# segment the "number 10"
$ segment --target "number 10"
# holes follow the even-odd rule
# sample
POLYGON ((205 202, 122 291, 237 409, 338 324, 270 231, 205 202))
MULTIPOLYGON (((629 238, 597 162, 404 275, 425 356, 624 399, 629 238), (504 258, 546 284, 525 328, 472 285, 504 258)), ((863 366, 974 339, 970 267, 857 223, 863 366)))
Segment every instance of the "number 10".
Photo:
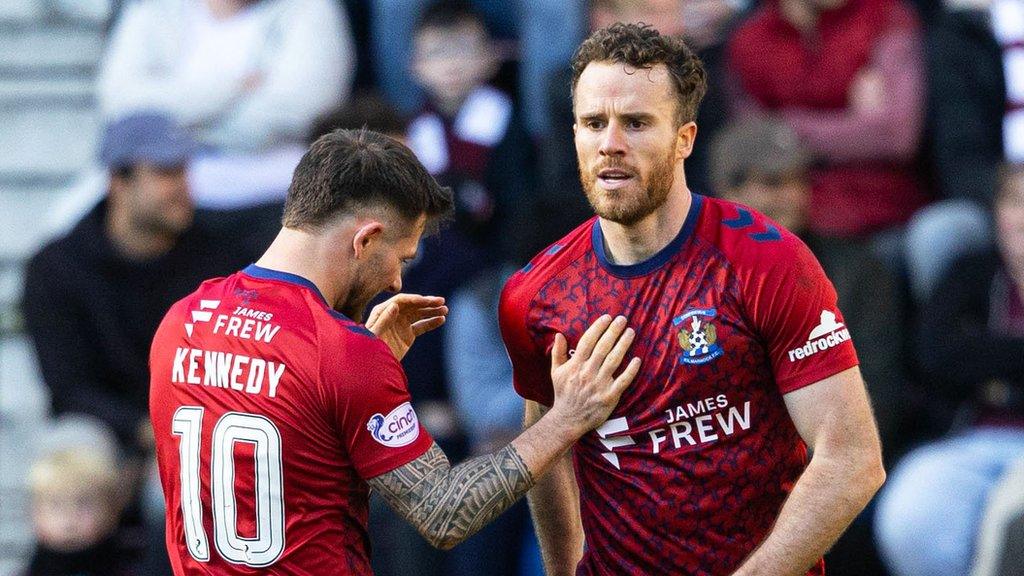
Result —
MULTIPOLYGON (((229 562, 254 567, 265 567, 275 563, 285 548, 281 436, 275 425, 263 416, 232 412, 223 415, 215 424, 211 446, 211 485, 214 540, 219 555, 229 562), (236 498, 234 485, 235 469, 234 447, 237 442, 253 443, 255 460, 256 538, 244 538, 238 535, 236 498)), ((184 405, 174 413, 172 434, 179 436, 181 503, 187 547, 192 557, 199 562, 209 562, 210 546, 203 525, 203 515, 200 494, 200 455, 202 424, 204 408, 184 405)))

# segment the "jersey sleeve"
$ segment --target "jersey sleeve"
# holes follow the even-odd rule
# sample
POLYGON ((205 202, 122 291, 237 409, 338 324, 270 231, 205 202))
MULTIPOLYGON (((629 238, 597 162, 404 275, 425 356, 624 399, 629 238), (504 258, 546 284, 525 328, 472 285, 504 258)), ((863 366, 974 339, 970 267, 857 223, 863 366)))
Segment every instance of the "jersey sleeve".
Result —
POLYGON ((352 464, 361 478, 369 479, 393 470, 410 462, 423 455, 433 443, 433 439, 421 425, 413 408, 404 371, 385 344, 371 335, 354 332, 329 353, 324 382, 331 415, 352 464))
POLYGON ((541 346, 531 336, 528 325, 529 305, 533 295, 522 285, 522 273, 517 273, 510 278, 502 293, 499 306, 499 321, 501 332, 513 369, 513 384, 516 391, 521 397, 550 407, 553 402, 553 387, 550 377, 550 341, 541 346))
POLYGON ((744 297, 748 311, 767 347, 777 385, 782 395, 797 390, 857 365, 858 359, 847 327, 837 304, 837 293, 816 258, 798 238, 785 231, 777 242, 764 243, 756 256, 744 282, 744 297))

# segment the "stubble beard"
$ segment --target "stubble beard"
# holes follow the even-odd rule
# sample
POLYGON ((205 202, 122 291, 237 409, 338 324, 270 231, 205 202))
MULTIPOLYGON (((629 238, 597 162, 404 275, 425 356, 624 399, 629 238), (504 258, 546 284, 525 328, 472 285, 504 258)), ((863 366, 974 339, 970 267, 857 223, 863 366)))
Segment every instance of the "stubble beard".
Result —
MULTIPOLYGON (((667 157, 653 166, 648 178, 644 181, 635 182, 631 187, 607 192, 597 185, 597 173, 604 168, 628 168, 617 162, 606 163, 588 171, 581 166, 579 170, 582 185, 589 203, 596 214, 603 219, 625 226, 633 226, 644 219, 665 204, 674 182, 673 148, 669 148, 667 157), (612 194, 618 198, 612 199, 612 194)), ((639 179, 639 174, 632 170, 635 178, 639 179)))

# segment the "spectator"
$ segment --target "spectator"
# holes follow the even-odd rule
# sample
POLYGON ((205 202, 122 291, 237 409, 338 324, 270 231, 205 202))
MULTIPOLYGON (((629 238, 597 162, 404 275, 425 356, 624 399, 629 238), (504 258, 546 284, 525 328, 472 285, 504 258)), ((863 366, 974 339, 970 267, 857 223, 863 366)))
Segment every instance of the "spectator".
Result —
POLYGON ((1024 454, 1024 169, 1018 164, 1004 171, 994 205, 997 246, 989 253, 961 258, 938 286, 923 311, 918 332, 918 356, 923 373, 934 387, 933 393, 970 410, 971 417, 953 435, 918 448, 901 461, 880 497, 876 528, 884 558, 895 576, 969 574, 983 510, 995 486, 1024 454))
POLYGON ((64 416, 44 436, 45 449, 31 466, 28 479, 36 546, 24 576, 128 576, 139 573, 135 564, 138 554, 117 533, 118 519, 125 502, 117 459, 117 446, 112 433, 99 422, 87 417, 64 416))
POLYGON ((166 109, 206 147, 192 170, 193 191, 200 206, 230 208, 283 198, 293 170, 304 149, 303 142, 314 119, 347 98, 354 72, 354 47, 344 10, 334 0, 142 0, 127 5, 114 31, 100 70, 98 91, 100 106, 107 119, 142 109, 166 109))
POLYGON ((538 246, 530 227, 533 221, 532 164, 531 143, 522 128, 510 97, 487 84, 497 68, 492 42, 482 17, 463 1, 442 0, 429 5, 415 28, 413 68, 417 80, 427 92, 427 106, 412 122, 409 129, 409 145, 432 175, 455 192, 457 229, 493 257, 526 258, 538 246))
POLYGON ((997 168, 1004 159, 1004 143, 1007 150, 1018 149, 1016 161, 1024 159, 1024 138, 1016 131, 1002 129, 1024 118, 1020 107, 1009 100, 1004 77, 1004 64, 1024 51, 1015 40, 1024 38, 1024 22, 998 12, 1008 9, 1012 12, 1020 9, 1017 0, 993 2, 989 0, 946 0, 945 7, 929 30, 927 48, 929 108, 928 122, 929 154, 937 187, 943 201, 922 210, 910 222, 907 237, 909 281, 914 297, 923 304, 952 262, 959 257, 990 248, 991 241, 988 209, 995 194, 997 168), (940 253, 927 249, 953 235, 960 240, 940 253))
POLYGON ((728 38, 747 12, 751 2, 747 0, 687 0, 681 2, 681 32, 701 59, 708 73, 708 90, 699 110, 696 121, 699 129, 699 138, 686 165, 687 184, 691 189, 706 194, 714 193, 710 180, 709 165, 710 144, 718 132, 729 120, 729 109, 726 85, 726 47, 728 38))
MULTIPOLYGON (((520 64, 519 71, 519 90, 529 131, 533 137, 542 137, 549 130, 544 87, 546 80, 554 70, 566 66, 577 43, 583 38, 586 0, 523 0, 519 3, 496 0, 473 0, 472 6, 480 12, 496 35, 503 40, 518 40, 520 64)), ((422 0, 373 0, 372 5, 372 38, 379 83, 386 97, 404 113, 413 114, 422 107, 427 97, 406 65, 412 60, 415 23, 425 10, 427 3, 422 0)), ((500 50, 507 54, 511 50, 500 50)))
MULTIPOLYGON (((812 172, 811 231, 827 236, 854 237, 894 230, 929 200, 915 166, 921 133, 925 95, 922 39, 916 15, 900 0, 780 0, 763 4, 735 33, 728 47, 729 66, 737 81, 737 110, 744 113, 775 113, 796 131, 812 153, 822 157, 823 165, 812 172)), ((898 233, 876 239, 877 249, 896 261, 898 233)))
POLYGON ((250 262, 267 238, 231 230, 218 235, 194 209, 185 177, 185 167, 194 148, 192 141, 165 116, 143 112, 115 121, 106 128, 99 157, 110 171, 109 193, 66 235, 45 246, 27 265, 23 305, 27 330, 35 346, 45 384, 49 389, 54 413, 78 412, 92 415, 111 427, 128 453, 144 453, 148 448, 148 355, 151 338, 166 309, 206 278, 229 273, 250 262))
MULTIPOLYGON (((449 301, 450 312, 445 326, 446 372, 457 417, 466 432, 470 453, 474 455, 490 453, 520 434, 523 413, 522 401, 512 387, 512 368, 501 337, 496 314, 501 288, 515 268, 498 266, 478 273, 454 293, 449 301)), ((529 546, 533 533, 526 503, 520 502, 454 551, 454 574, 463 575, 516 576, 533 566, 541 566, 536 545, 529 546)))
MULTIPOLYGON (((887 268, 875 258, 866 243, 822 237, 808 229, 812 193, 810 177, 811 158, 792 129, 776 119, 749 119, 735 122, 723 128, 711 144, 710 167, 715 188, 723 198, 749 206, 764 214, 800 237, 816 256, 836 289, 838 301, 857 349, 862 373, 871 400, 883 446, 888 454, 899 453, 902 444, 900 423, 903 385, 902 345, 896 328, 903 325, 904 315, 894 282, 887 268)), ((874 549, 869 508, 851 526, 825 556, 830 576, 886 576, 874 549)))

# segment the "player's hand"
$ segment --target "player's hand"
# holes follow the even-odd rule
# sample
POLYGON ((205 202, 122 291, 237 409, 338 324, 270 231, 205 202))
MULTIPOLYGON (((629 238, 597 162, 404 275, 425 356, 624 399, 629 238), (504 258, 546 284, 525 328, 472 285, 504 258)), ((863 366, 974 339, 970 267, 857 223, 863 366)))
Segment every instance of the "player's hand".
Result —
POLYGON ((387 344, 397 359, 401 361, 417 337, 444 324, 448 309, 444 304, 444 298, 440 297, 411 294, 397 294, 372 309, 365 324, 366 328, 387 344))
POLYGON ((568 356, 568 344, 563 334, 556 334, 552 352, 551 373, 554 391, 554 399, 551 411, 558 412, 561 419, 577 427, 577 432, 581 435, 604 423, 616 405, 622 393, 638 374, 641 360, 635 357, 630 360, 619 376, 615 377, 635 337, 635 330, 626 327, 626 318, 619 316, 613 320, 609 315, 604 315, 595 321, 583 334, 572 356, 568 356))

